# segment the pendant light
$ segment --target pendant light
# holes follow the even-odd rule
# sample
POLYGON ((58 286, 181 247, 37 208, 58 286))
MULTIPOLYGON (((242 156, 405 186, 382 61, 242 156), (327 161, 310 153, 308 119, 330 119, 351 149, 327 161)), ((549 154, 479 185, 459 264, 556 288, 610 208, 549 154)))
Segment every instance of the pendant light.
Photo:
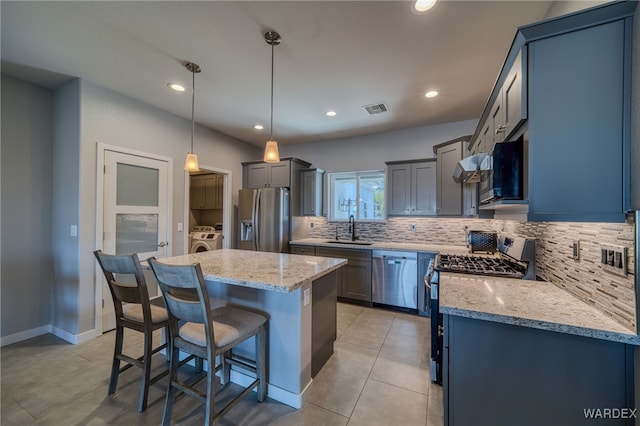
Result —
POLYGON ((187 171, 200 171, 197 156, 194 152, 193 146, 194 144, 194 134, 195 126, 194 115, 195 93, 195 74, 201 72, 201 68, 196 64, 189 61, 185 66, 192 74, 192 109, 191 120, 192 124, 191 133, 191 150, 186 156, 184 168, 187 171))
POLYGON ((281 38, 277 32, 273 31, 269 31, 264 34, 266 43, 271 45, 271 105, 270 128, 270 137, 265 146, 263 162, 276 163, 280 161, 277 142, 273 139, 273 97, 274 75, 274 46, 280 44, 281 38))

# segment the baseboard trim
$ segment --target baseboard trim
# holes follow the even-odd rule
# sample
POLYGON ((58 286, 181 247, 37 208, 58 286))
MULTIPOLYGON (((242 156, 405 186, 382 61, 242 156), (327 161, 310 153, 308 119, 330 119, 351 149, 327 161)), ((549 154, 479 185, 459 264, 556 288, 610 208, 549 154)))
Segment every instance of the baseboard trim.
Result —
POLYGON ((97 337, 102 333, 97 333, 95 329, 75 335, 52 325, 50 324, 2 337, 0 337, 0 347, 20 342, 35 337, 49 333, 54 335, 74 345, 88 341, 97 337))
MULTIPOLYGON (((270 398, 290 406, 297 409, 303 408, 304 402, 304 394, 311 384, 311 380, 304 389, 302 393, 298 394, 291 392, 270 384, 268 384, 267 395, 270 398)), ((249 386, 255 379, 255 378, 236 370, 231 370, 231 382, 244 387, 249 386)))
POLYGON ((47 325, 42 326, 10 335, 2 337, 0 337, 0 347, 16 343, 51 332, 51 325, 47 324, 47 325))

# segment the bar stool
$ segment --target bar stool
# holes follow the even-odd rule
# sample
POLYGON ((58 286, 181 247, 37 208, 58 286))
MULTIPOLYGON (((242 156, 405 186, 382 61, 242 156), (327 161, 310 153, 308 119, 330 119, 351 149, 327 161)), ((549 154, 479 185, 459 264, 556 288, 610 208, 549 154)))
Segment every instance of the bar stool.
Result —
MULTIPOLYGON (((127 255, 108 255, 97 249, 94 254, 106 278, 114 303, 116 319, 116 332, 114 353, 108 393, 110 396, 116 391, 119 374, 134 366, 143 369, 138 406, 138 412, 145 411, 147 404, 149 387, 168 374, 169 370, 165 370, 151 378, 151 359, 154 354, 167 347, 167 342, 153 349, 153 331, 165 327, 166 341, 169 342, 168 314, 159 296, 150 301, 145 278, 137 254, 127 255), (144 334, 144 354, 140 357, 134 358, 123 353, 124 328, 135 330, 144 334), (122 276, 133 276, 136 284, 126 284, 122 282, 122 276), (126 362, 124 366, 120 368, 120 362, 126 362)), ((167 358, 171 352, 167 349, 167 358)))
POLYGON ((263 402, 267 394, 266 359, 266 335, 267 319, 262 315, 243 309, 231 307, 222 307, 211 310, 209 299, 200 264, 181 266, 163 264, 154 259, 150 259, 149 264, 157 279, 164 297, 169 315, 169 326, 173 351, 170 366, 170 379, 162 422, 165 426, 170 424, 175 399, 179 391, 201 400, 205 405, 205 424, 211 425, 227 412, 248 393, 257 387, 257 401, 263 402), (256 379, 216 413, 214 409, 215 391, 215 373, 222 369, 225 383, 229 383, 231 365, 236 365, 255 374, 256 379), (187 381, 178 380, 179 356, 180 351, 195 355, 208 362, 208 372, 187 381), (233 355, 232 347, 255 336, 255 361, 233 355), (206 394, 193 387, 196 383, 206 377, 206 394), (220 356, 220 364, 215 364, 216 356, 220 356))

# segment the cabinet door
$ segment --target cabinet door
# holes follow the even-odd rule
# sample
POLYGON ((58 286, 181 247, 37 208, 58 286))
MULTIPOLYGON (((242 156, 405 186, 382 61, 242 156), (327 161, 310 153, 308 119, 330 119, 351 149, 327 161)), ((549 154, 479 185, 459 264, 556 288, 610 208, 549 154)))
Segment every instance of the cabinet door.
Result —
POLYGON ((492 142, 493 140, 491 120, 487 120, 487 122, 484 127, 481 133, 481 148, 480 152, 486 153, 490 152, 490 147, 493 148, 492 142), (491 143, 487 142, 491 139, 491 143))
POLYGON ((412 164, 411 171, 411 197, 412 203, 411 214, 420 215, 436 215, 436 179, 437 173, 435 160, 429 162, 425 162, 412 164))
POLYGON ((349 262, 345 269, 346 269, 346 275, 342 284, 343 287, 341 293, 342 297, 371 302, 371 275, 372 269, 371 262, 353 260, 349 260, 349 262))
POLYGON ((217 190, 217 175, 213 174, 203 176, 203 209, 213 209, 217 208, 216 204, 217 190))
POLYGON ((388 193, 388 215, 409 215, 411 206, 411 194, 410 190, 411 184, 411 164, 398 164, 396 165, 389 165, 387 169, 387 176, 389 192, 388 193))
POLYGON ((324 171, 318 170, 306 170, 301 172, 302 180, 301 209, 300 214, 304 216, 322 216, 323 176, 324 171))
POLYGON ((268 186, 273 187, 290 187, 291 181, 290 172, 291 168, 290 161, 282 161, 278 163, 269 164, 269 175, 268 186))
POLYGON ((504 131, 503 138, 508 138, 511 133, 526 117, 526 92, 523 86, 523 51, 525 56, 527 52, 523 50, 518 55, 509 73, 502 89, 502 101, 504 122, 503 125, 504 131))
POLYGON ((487 140, 485 141, 487 152, 492 152, 495 144, 503 141, 505 137, 505 131, 504 124, 502 99, 499 97, 496 101, 492 108, 491 113, 489 119, 492 131, 488 136, 487 140))
POLYGON ((583 220, 602 222, 624 220, 624 212, 628 205, 625 195, 629 193, 625 183, 628 164, 625 151, 624 104, 629 101, 628 81, 625 77, 625 27, 623 20, 540 40, 530 44, 529 103, 529 220, 583 220))
POLYGON ((269 164, 265 163, 261 163, 259 164, 250 164, 246 166, 246 172, 247 181, 243 183, 245 184, 245 188, 262 188, 267 186, 268 180, 269 164))
POLYGON ((462 146, 463 142, 457 142, 441 147, 437 153, 437 215, 449 215, 458 216, 462 215, 462 184, 456 183, 452 177, 457 163, 462 159, 462 146))
POLYGON ((204 201, 203 197, 204 185, 203 176, 190 176, 190 198, 189 205, 190 203, 190 208, 195 210, 204 208, 204 201))

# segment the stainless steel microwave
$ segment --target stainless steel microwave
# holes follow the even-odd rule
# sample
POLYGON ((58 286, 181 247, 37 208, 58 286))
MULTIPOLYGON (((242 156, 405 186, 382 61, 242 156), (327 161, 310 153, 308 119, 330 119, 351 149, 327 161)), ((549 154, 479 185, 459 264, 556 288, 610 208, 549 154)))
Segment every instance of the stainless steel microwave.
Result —
POLYGON ((523 135, 513 141, 496 143, 493 149, 492 156, 492 166, 488 173, 484 173, 479 185, 480 203, 487 203, 498 200, 517 200, 523 198, 523 175, 524 171, 523 160, 523 135))

